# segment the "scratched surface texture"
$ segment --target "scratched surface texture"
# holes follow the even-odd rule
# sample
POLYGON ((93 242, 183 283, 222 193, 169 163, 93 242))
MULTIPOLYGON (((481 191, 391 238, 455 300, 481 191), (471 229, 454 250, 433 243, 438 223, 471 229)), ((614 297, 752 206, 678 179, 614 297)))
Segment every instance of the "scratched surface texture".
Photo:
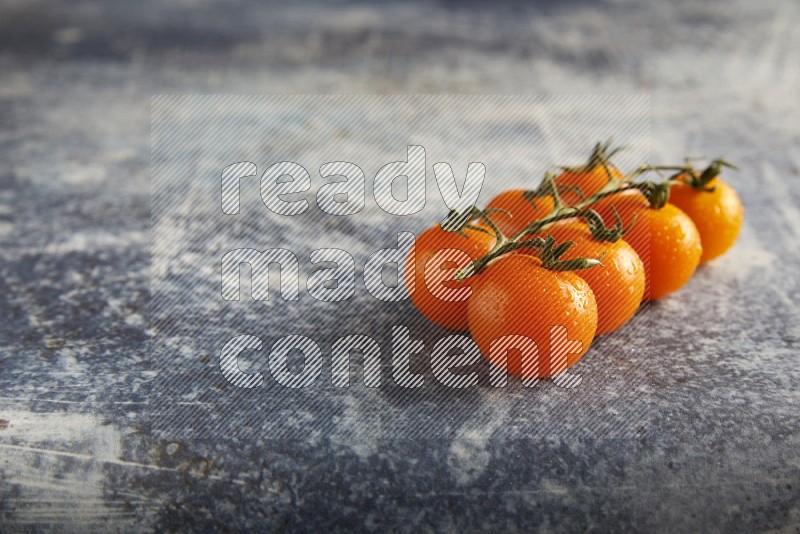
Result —
MULTIPOLYGON (((314 3, 289 7, 250 1, 101 3, 15 0, 0 3, 0 478, 0 531, 137 531, 344 530, 741 531, 797 531, 800 525, 800 354, 799 261, 800 257, 800 53, 800 6, 794 1, 672 2, 467 2, 314 3), (477 388, 457 392, 432 386, 413 391, 320 388, 300 395, 241 397, 218 390, 176 396, 163 378, 181 373, 206 380, 219 372, 213 352, 177 351, 174 369, 150 358, 150 117, 151 95, 169 93, 625 93, 650 95, 650 154, 654 162, 723 154, 741 166, 728 176, 747 208, 740 242, 727 256, 699 270, 686 288, 638 317, 649 322, 647 348, 632 350, 622 334, 600 344, 579 364, 585 383, 569 392, 547 383, 533 390, 477 388), (238 404, 207 432, 190 431, 196 417, 225 398, 238 404), (584 431, 600 417, 609 422, 608 433, 584 431), (631 398, 635 410, 619 410, 619 397, 631 398)), ((375 331, 389 310, 409 325, 415 321, 411 308, 383 307, 341 307, 334 322, 320 322, 319 340, 329 338, 338 325, 364 320, 375 331)), ((360 250, 379 249, 391 231, 363 234, 355 227, 337 237, 360 250)), ((267 339, 280 321, 305 321, 301 308, 284 317, 265 316, 261 332, 267 339)), ((510 177, 492 190, 521 183, 522 177, 510 177)))

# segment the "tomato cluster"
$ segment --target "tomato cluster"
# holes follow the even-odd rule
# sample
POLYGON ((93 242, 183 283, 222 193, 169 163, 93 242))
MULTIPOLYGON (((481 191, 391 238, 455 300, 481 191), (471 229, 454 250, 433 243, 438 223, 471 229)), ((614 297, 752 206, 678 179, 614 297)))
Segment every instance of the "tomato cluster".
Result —
POLYGON ((691 277, 699 265, 720 256, 734 244, 742 224, 744 210, 735 190, 718 177, 724 167, 733 167, 723 160, 716 160, 700 172, 688 164, 681 166, 643 166, 627 175, 610 163, 609 145, 597 144, 587 164, 548 175, 536 190, 507 190, 490 201, 485 210, 474 208, 467 214, 452 214, 447 220, 420 235, 407 259, 405 271, 413 302, 421 314, 442 327, 470 333, 486 359, 525 379, 549 377, 576 363, 585 354, 594 338, 618 330, 634 316, 643 300, 657 300, 681 288, 691 277), (675 173, 661 182, 635 181, 642 174, 669 170, 675 173), (567 356, 556 362, 556 354, 567 356))

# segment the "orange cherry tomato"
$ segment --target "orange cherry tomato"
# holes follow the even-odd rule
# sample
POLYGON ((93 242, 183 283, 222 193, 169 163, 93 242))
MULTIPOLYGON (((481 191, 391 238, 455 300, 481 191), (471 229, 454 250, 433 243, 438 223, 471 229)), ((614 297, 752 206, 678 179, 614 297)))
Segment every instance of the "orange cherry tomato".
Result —
POLYGON ((604 198, 591 206, 603 217, 607 224, 615 219, 611 206, 616 208, 626 228, 635 222, 625 235, 624 240, 628 242, 640 257, 644 265, 646 277, 645 299, 656 300, 677 290, 689 280, 699 264, 702 253, 700 234, 689 216, 674 205, 666 204, 662 209, 651 209, 647 200, 642 193, 636 190, 627 190, 604 198))
POLYGON ((575 169, 569 169, 564 171, 555 178, 555 182, 558 187, 562 201, 568 205, 573 205, 578 203, 585 198, 595 194, 608 184, 609 180, 617 180, 622 178, 622 174, 617 168, 610 164, 605 165, 599 164, 592 165, 594 166, 575 169), (570 188, 579 188, 583 198, 575 191, 570 188))
POLYGON ((735 242, 739 234, 743 221, 743 206, 736 191, 720 178, 715 178, 706 185, 714 191, 698 190, 683 182, 674 184, 670 190, 669 203, 675 205, 687 214, 694 222, 699 232, 702 244, 703 252, 701 258, 701 264, 723 255, 735 242))
POLYGON ((511 237, 519 233, 529 224, 546 216, 552 212, 554 208, 553 198, 549 196, 538 197, 530 200, 525 196, 526 191, 522 189, 504 191, 489 202, 485 209, 494 208, 504 210, 509 213, 497 212, 490 214, 490 218, 506 236, 511 237))
POLYGON ((539 259, 525 254, 506 254, 489 265, 473 284, 473 294, 468 303, 468 318, 470 333, 484 356, 494 364, 517 376, 530 379, 547 377, 575 364, 589 348, 597 327, 597 305, 589 285, 576 273, 547 270, 543 267, 539 259), (556 349, 561 356, 560 361, 550 361, 556 349), (538 360, 533 366, 529 365, 533 353, 538 360), (567 352, 563 350, 567 344, 574 345, 567 352))
MULTIPOLYGON (((621 327, 637 312, 644 295, 646 279, 644 264, 636 252, 628 243, 621 239, 615 242, 596 241, 585 223, 570 221, 561 221, 540 232, 542 237, 553 236, 557 242, 574 241, 573 245, 561 259, 566 260, 579 257, 590 258, 598 258, 602 255, 602 264, 586 269, 573 271, 588 283, 596 299, 598 310, 598 319, 597 336, 609 333, 621 327)), ((526 253, 535 253, 529 249, 520 249, 526 253)))
POLYGON ((411 295, 411 300, 420 313, 431 321, 445 328, 461 331, 467 330, 467 301, 471 293, 470 286, 476 278, 472 277, 458 283, 454 278, 457 271, 488 253, 497 241, 494 235, 471 229, 463 229, 466 238, 454 232, 445 231, 437 224, 424 232, 416 238, 414 245, 406 260, 404 272, 407 287, 411 295), (412 291, 410 280, 414 282, 412 291))

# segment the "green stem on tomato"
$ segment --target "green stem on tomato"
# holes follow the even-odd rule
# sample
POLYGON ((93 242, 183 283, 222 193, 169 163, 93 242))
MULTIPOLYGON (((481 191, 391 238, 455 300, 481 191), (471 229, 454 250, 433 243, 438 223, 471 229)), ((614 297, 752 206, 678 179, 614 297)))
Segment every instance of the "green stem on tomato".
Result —
MULTIPOLYGON (((602 258, 579 258, 568 260, 559 260, 561 256, 575 244, 572 240, 556 245, 553 236, 524 239, 539 233, 558 221, 574 218, 582 218, 588 225, 594 238, 601 241, 617 241, 636 223, 636 215, 627 228, 623 228, 623 223, 617 209, 611 206, 616 219, 615 226, 608 228, 599 213, 590 208, 593 204, 606 197, 628 190, 639 190, 647 199, 652 209, 660 209, 668 202, 670 189, 682 175, 689 175, 689 186, 708 191, 708 183, 719 175, 724 167, 736 169, 734 165, 722 159, 715 159, 700 173, 687 161, 687 165, 642 165, 631 173, 618 179, 613 177, 609 168, 608 157, 618 150, 609 151, 610 142, 605 144, 598 143, 587 166, 593 162, 604 165, 609 179, 607 184, 598 192, 572 206, 565 205, 559 193, 554 174, 548 171, 539 187, 529 192, 528 200, 534 203, 536 198, 549 195, 553 197, 554 208, 548 215, 529 224, 512 237, 506 237, 488 215, 498 209, 484 211, 474 206, 466 216, 468 220, 481 219, 495 233, 496 244, 487 254, 458 271, 455 278, 459 281, 482 271, 493 261, 503 255, 523 247, 538 251, 543 267, 555 270, 579 270, 599 265, 602 258), (660 182, 649 181, 633 182, 634 178, 649 172, 661 173, 661 171, 675 171, 674 175, 660 182)), ((486 229, 470 225, 466 222, 458 231, 466 227, 482 231, 486 229)), ((464 214, 457 216, 463 220, 464 214)))

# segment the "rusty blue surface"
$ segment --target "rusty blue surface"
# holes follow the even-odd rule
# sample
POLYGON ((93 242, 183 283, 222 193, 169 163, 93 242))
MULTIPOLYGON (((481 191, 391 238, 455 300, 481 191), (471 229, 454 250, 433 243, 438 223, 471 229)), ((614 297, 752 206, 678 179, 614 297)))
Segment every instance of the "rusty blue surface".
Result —
MULTIPOLYGON (((799 324, 797 263, 800 258, 800 112, 795 102, 800 86, 798 12, 795 2, 561 3, 315 3, 290 7, 249 2, 162 4, 4 2, 0 8, 0 337, 0 524, 9 530, 109 531, 290 529, 295 530, 489 530, 794 531, 800 523, 799 324), (434 387, 409 394, 386 391, 371 399, 329 389, 314 398, 286 396, 278 407, 249 398, 225 431, 186 440, 159 426, 152 408, 159 376, 148 356, 150 240, 150 95, 174 93, 650 93, 653 160, 676 160, 686 155, 727 156, 742 169, 728 176, 746 204, 746 221, 739 243, 727 256, 701 269, 684 290, 652 307, 651 351, 633 354, 615 340, 583 362, 589 382, 569 394, 545 385, 534 394, 574 400, 575 412, 564 412, 564 426, 541 429, 536 412, 549 404, 520 389, 501 395, 479 388, 461 393, 434 387), (580 434, 580 413, 597 413, 634 383, 640 422, 610 436, 580 434), (242 436, 238 428, 268 422, 287 428, 277 437, 242 436), (374 432, 374 423, 418 430, 402 438, 374 432)), ((192 371, 218 373, 213 355, 199 355, 192 371)), ((365 328, 381 328, 381 310, 375 310, 365 328)))

